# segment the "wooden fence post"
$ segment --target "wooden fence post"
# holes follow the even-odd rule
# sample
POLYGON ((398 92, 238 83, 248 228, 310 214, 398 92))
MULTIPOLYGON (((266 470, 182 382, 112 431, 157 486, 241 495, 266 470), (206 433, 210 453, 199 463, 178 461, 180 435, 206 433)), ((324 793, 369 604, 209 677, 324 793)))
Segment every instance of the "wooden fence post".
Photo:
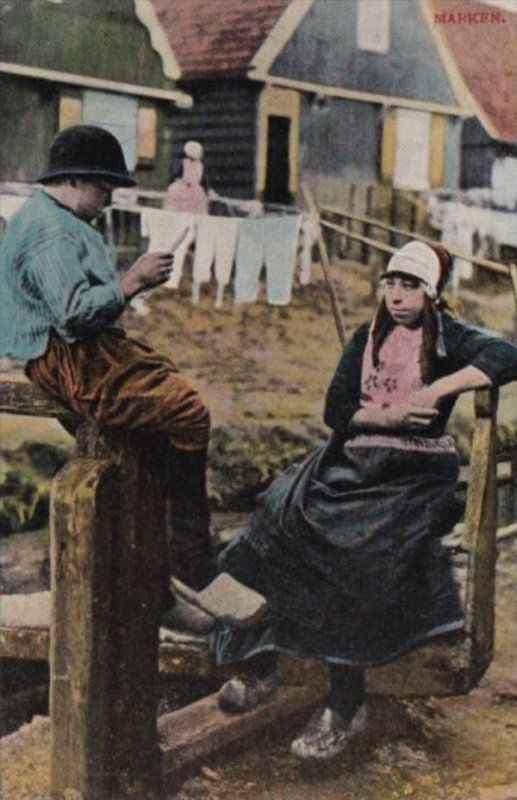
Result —
POLYGON ((52 556, 51 717, 51 797, 56 800, 156 800, 161 797, 161 769, 157 737, 158 631, 163 591, 165 540, 164 512, 165 456, 160 437, 145 440, 124 432, 105 431, 100 435, 90 426, 84 426, 78 437, 78 455, 59 473, 54 482, 51 518, 52 556))
POLYGON ((476 489, 468 492, 465 513, 465 539, 471 551, 471 579, 467 587, 467 608, 469 612, 465 623, 472 642, 471 670, 473 675, 482 675, 492 656, 494 632, 494 612, 497 514, 497 432, 496 417, 498 401, 498 389, 476 391, 475 398, 476 425, 471 450, 469 484, 476 489))

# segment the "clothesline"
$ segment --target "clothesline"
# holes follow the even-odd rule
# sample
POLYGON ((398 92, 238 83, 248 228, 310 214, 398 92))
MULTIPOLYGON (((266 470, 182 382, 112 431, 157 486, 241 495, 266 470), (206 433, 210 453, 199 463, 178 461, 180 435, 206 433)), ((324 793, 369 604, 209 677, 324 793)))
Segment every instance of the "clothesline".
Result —
MULTIPOLYGON (((299 283, 306 286, 311 281, 312 247, 317 240, 318 218, 313 214, 270 215, 243 217, 229 217, 171 211, 147 206, 124 204, 109 207, 108 214, 115 210, 140 214, 140 235, 148 241, 148 252, 172 249, 179 236, 187 229, 187 234, 175 251, 172 272, 165 286, 170 289, 178 289, 182 279, 187 253, 192 250, 192 303, 199 303, 201 285, 210 282, 213 275, 217 285, 215 307, 221 308, 225 290, 233 278, 233 301, 239 303, 249 303, 257 301, 262 271, 265 267, 266 294, 268 303, 274 305, 286 305, 290 303, 299 250, 299 283)), ((132 301, 132 306, 139 313, 146 313, 148 309, 141 296, 132 301)))

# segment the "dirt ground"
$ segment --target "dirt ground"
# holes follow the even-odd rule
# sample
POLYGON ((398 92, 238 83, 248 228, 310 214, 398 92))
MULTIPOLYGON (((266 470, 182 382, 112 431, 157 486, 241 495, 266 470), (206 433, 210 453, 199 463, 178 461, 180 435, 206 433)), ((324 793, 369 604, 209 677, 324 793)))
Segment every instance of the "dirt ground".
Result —
MULTIPOLYGON (((499 542, 496 644, 494 663, 478 687, 466 697, 401 701, 391 698, 371 698, 371 728, 342 756, 324 767, 310 768, 296 764, 289 754, 289 743, 304 721, 302 717, 204 762, 179 786, 171 787, 171 797, 243 800, 382 800, 411 797, 417 800, 517 800, 517 540, 509 536, 499 542)), ((271 308, 262 301, 248 307, 233 306, 228 298, 220 311, 213 308, 214 288, 206 286, 198 307, 190 304, 188 284, 178 294, 159 288, 148 300, 152 312, 140 317, 128 310, 124 323, 131 333, 166 351, 201 390, 211 408, 213 428, 235 429, 283 426, 314 441, 324 434, 322 415, 324 392, 341 351, 326 291, 315 264, 315 282, 307 288, 296 287, 292 304, 285 308, 271 308)), ((42 717, 2 740, 2 800, 48 800, 48 718, 42 717)), ((509 286, 478 289, 463 287, 463 317, 510 335, 514 329, 515 311, 509 286)), ((373 302, 369 269, 354 262, 342 262, 335 273, 348 334, 372 314, 373 302)), ((32 436, 70 443, 57 426, 37 421, 2 418, 2 447, 13 446, 32 436)), ((506 426, 515 426, 517 417, 516 385, 502 390, 500 419, 506 426)), ((471 398, 462 398, 455 424, 461 447, 466 447, 471 398)))

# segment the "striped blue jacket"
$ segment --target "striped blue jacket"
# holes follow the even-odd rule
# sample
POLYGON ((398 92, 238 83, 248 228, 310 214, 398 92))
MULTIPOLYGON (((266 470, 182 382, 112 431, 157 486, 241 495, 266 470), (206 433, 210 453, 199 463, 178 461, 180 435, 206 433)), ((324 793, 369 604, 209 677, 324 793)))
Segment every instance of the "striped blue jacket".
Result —
POLYGON ((0 243, 0 283, 2 295, 2 308, 0 316, 0 355, 23 360, 34 358, 45 352, 51 329, 68 342, 90 335, 108 324, 112 324, 124 308, 124 299, 105 244, 97 231, 55 200, 41 188, 11 217, 0 243))

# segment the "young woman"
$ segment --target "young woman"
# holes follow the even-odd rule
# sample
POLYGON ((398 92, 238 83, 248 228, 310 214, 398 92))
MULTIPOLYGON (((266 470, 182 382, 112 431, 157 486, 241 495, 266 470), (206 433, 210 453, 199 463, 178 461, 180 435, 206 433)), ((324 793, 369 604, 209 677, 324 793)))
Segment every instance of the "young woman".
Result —
POLYGON ((220 567, 268 597, 268 615, 247 632, 223 625, 212 636, 211 645, 219 663, 250 659, 246 673, 227 682, 218 693, 221 707, 232 712, 250 709, 274 692, 278 684, 276 669, 278 653, 320 659, 330 666, 330 696, 292 745, 292 754, 303 759, 324 759, 337 755, 366 723, 364 668, 393 660, 427 638, 462 627, 462 611, 449 557, 440 539, 457 523, 461 510, 454 494, 458 473, 458 456, 452 438, 443 432, 457 396, 464 391, 503 384, 517 378, 517 348, 502 338, 455 321, 444 312, 440 296, 450 270, 451 258, 445 249, 411 241, 393 256, 383 277, 384 296, 373 323, 361 326, 345 348, 327 393, 324 419, 334 433, 327 442, 277 479, 260 499, 253 521, 220 556, 220 567))

